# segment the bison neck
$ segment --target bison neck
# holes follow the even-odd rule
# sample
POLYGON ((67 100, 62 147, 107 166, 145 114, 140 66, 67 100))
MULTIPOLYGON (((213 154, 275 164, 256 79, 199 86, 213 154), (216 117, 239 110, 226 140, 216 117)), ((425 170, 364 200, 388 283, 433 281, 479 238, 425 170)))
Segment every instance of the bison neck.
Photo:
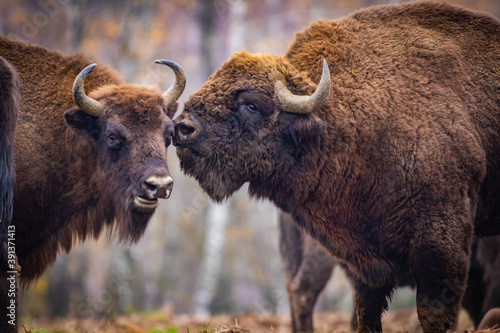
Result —
POLYGON ((67 251, 71 249, 74 240, 78 239, 83 240, 89 236, 97 237, 105 224, 111 223, 114 215, 112 204, 100 201, 94 174, 90 171, 95 169, 96 160, 94 148, 86 141, 69 130, 62 122, 51 127, 50 133, 39 133, 43 137, 24 147, 24 151, 16 157, 24 160, 18 163, 18 167, 15 200, 15 212, 13 220, 16 226, 17 253, 22 271, 22 281, 27 282, 39 276, 47 266, 54 262, 59 251, 63 249, 67 251), (31 162, 26 164, 26 158, 31 155, 31 162), (47 136, 54 139, 46 140, 47 136))

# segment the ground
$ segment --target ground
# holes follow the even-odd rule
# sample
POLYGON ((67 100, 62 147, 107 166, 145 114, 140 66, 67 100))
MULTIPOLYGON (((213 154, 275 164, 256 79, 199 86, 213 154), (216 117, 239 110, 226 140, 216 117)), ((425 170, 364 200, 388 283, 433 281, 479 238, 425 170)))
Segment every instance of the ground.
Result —
MULTIPOLYGON (((226 332, 231 333, 286 333, 290 332, 289 316, 262 315, 250 314, 238 316, 222 315, 206 318, 184 315, 172 315, 168 308, 152 313, 139 315, 139 314, 108 319, 97 320, 93 319, 64 319, 47 321, 41 320, 26 322, 22 324, 19 332, 42 333, 64 332, 71 333, 200 333, 226 332)), ((389 311, 385 315, 383 321, 384 333, 421 333, 415 309, 389 311)), ((315 317, 315 333, 341 333, 350 332, 349 325, 350 314, 346 313, 339 314, 333 313, 317 313, 315 317)), ((467 332, 471 327, 471 323, 467 316, 462 312, 456 332, 467 332)), ((499 330, 491 331, 500 333, 499 330)))

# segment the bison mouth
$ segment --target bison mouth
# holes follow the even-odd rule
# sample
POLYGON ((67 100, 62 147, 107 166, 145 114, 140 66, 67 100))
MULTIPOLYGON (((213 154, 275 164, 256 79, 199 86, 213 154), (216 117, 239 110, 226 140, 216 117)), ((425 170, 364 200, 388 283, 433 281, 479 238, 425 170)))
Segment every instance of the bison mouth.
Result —
POLYGON ((133 201, 135 206, 136 207, 140 209, 138 210, 149 211, 154 211, 158 204, 158 199, 155 198, 151 199, 139 196, 135 196, 133 201))

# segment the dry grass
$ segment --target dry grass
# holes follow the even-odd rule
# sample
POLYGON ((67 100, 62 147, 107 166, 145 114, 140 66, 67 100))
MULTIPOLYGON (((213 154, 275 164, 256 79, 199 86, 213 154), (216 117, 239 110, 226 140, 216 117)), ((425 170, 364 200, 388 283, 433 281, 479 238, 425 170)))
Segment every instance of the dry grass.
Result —
MULTIPOLYGON (((171 310, 167 308, 156 312, 142 315, 137 314, 109 319, 98 320, 94 319, 62 319, 49 321, 39 320, 23 324, 29 332, 37 333, 40 328, 48 328, 47 333, 59 332, 72 333, 200 333, 290 333, 289 315, 282 316, 249 314, 236 317, 228 315, 220 315, 209 318, 184 315, 173 315, 171 310)), ((403 310, 389 311, 383 318, 384 333, 422 333, 415 309, 403 310)), ((349 325, 350 313, 317 313, 315 317, 315 333, 351 333, 349 325)), ((456 332, 465 333, 500 333, 500 328, 481 331, 473 331, 468 317, 461 314, 456 332)), ((20 332, 25 333, 21 328, 20 332)))

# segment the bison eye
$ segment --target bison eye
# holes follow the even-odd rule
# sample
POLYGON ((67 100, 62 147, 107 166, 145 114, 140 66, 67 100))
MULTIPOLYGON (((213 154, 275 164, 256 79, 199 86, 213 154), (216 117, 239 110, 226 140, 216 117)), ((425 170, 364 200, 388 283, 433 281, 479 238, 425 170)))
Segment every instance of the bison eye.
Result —
POLYGON ((108 137, 108 142, 111 144, 113 144, 117 142, 118 140, 117 136, 113 134, 109 134, 108 137))
POLYGON ((247 108, 251 111, 254 112, 258 111, 257 107, 253 104, 247 104, 247 108))
POLYGON ((112 149, 116 150, 120 148, 122 143, 118 136, 118 135, 111 133, 107 135, 107 144, 110 149, 112 149))

